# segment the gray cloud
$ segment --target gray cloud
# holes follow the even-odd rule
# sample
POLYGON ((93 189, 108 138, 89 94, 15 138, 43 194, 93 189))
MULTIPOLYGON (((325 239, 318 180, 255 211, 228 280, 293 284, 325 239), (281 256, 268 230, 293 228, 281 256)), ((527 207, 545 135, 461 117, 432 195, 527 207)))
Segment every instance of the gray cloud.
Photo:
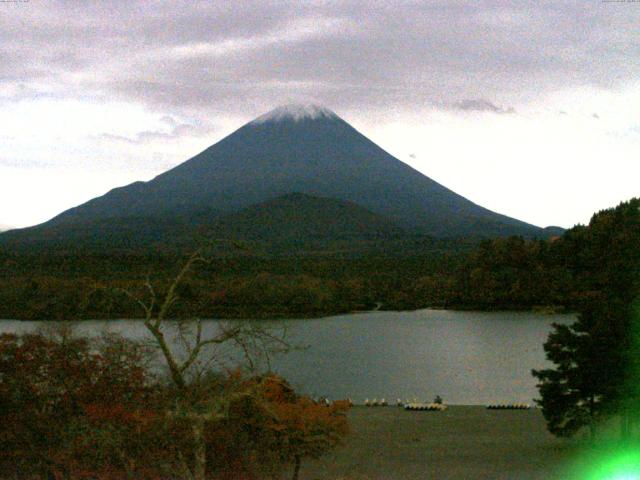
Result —
MULTIPOLYGON (((458 109, 507 112, 500 104, 515 105, 556 90, 584 86, 618 88, 640 77, 640 63, 630 60, 640 57, 640 43, 637 32, 640 10, 636 5, 573 1, 546 3, 527 1, 510 4, 490 1, 372 2, 357 1, 277 2, 251 1, 186 3, 133 0, 125 2, 86 1, 81 4, 63 0, 55 2, 32 2, 21 4, 0 4, 0 29, 4 36, 0 49, 0 89, 12 92, 9 100, 44 95, 133 101, 161 111, 181 112, 202 119, 228 115, 251 117, 279 103, 312 99, 336 109, 363 112, 391 107, 413 110, 422 105, 458 105, 458 109)), ((146 134, 142 131, 134 141, 142 141, 146 134)))
POLYGON ((515 113, 515 109, 512 107, 505 108, 492 103, 487 100, 481 99, 467 99, 453 104, 453 108, 460 110, 467 111, 471 111, 488 112, 500 114, 508 114, 515 113))
POLYGON ((36 159, 30 159, 26 160, 21 158, 7 157, 0 156, 0 167, 17 168, 47 168, 55 166, 54 162, 44 160, 36 159))
POLYGON ((167 130, 150 130, 140 131, 131 137, 109 133, 105 133, 98 135, 99 140, 103 140, 121 142, 138 145, 159 141, 166 141, 188 136, 195 137, 208 135, 214 130, 208 127, 191 125, 192 124, 178 124, 174 118, 170 116, 165 116, 160 120, 171 128, 167 130))

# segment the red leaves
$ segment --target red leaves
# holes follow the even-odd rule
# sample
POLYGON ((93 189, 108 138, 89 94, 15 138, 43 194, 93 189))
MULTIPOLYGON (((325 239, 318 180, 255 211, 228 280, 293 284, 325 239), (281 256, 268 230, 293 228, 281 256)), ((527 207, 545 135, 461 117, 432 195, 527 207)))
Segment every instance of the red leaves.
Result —
POLYGON ((272 414, 266 423, 267 428, 277 432, 284 448, 288 448, 290 456, 317 456, 335 447, 348 432, 348 423, 344 414, 350 409, 349 401, 337 401, 328 406, 317 403, 307 396, 298 396, 283 378, 273 375, 263 380, 262 387, 262 394, 268 403, 266 408, 272 414))
POLYGON ((221 290, 211 291, 209 294, 209 300, 213 303, 217 304, 218 303, 224 303, 227 299, 227 292, 226 288, 221 290))
POLYGON ((149 379, 141 360, 140 348, 133 343, 119 338, 105 339, 102 344, 91 345, 87 339, 75 338, 67 332, 58 332, 53 336, 33 335, 18 336, 0 335, 0 437, 3 441, 3 455, 0 459, 0 477, 4 468, 10 469, 19 464, 25 475, 44 476, 64 472, 66 479, 72 471, 72 478, 124 478, 124 459, 128 453, 121 458, 117 451, 128 445, 133 451, 137 442, 141 441, 159 416, 145 402, 149 392, 149 379), (102 464, 109 466, 110 472, 103 472, 102 464))
POLYGON ((339 443, 348 430, 344 413, 348 408, 348 402, 336 402, 329 406, 317 404, 308 397, 298 395, 284 379, 275 375, 245 379, 240 370, 212 377, 200 384, 190 385, 176 405, 176 393, 149 376, 145 363, 145 352, 134 343, 115 337, 91 342, 66 335, 56 337, 1 335, 0 340, 0 471, 0 478, 18 468, 25 477, 112 480, 126 478, 152 479, 177 477, 185 457, 189 462, 196 447, 192 433, 196 416, 203 417, 207 456, 207 469, 218 478, 260 478, 280 471, 296 458, 321 455, 339 443))
POLYGON ((88 404, 83 407, 84 414, 90 423, 97 424, 112 423, 121 426, 132 427, 145 427, 157 420, 159 416, 157 413, 151 410, 137 409, 131 409, 123 404, 110 404, 103 403, 99 404, 88 404))

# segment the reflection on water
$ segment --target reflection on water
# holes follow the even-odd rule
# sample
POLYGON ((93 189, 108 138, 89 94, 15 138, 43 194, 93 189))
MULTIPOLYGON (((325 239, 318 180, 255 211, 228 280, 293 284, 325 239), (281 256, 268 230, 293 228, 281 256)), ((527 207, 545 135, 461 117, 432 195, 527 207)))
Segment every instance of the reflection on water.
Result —
MULTIPOLYGON (((299 389, 315 396, 323 395, 333 399, 351 397, 357 404, 368 398, 432 400, 437 394, 450 404, 481 404, 519 402, 530 403, 537 395, 535 380, 529 373, 546 365, 542 346, 553 323, 571 323, 573 316, 504 312, 492 313, 421 310, 412 312, 373 312, 318 319, 290 320, 272 323, 276 329, 285 326, 289 342, 307 347, 273 358, 272 368, 293 383, 299 389)), ((129 320, 111 321, 84 321, 76 328, 80 334, 95 334, 107 330, 121 333, 130 338, 139 339, 149 338, 142 322, 129 320)), ((36 330, 41 322, 0 321, 0 332, 26 332, 36 330)), ((207 320, 204 334, 217 328, 217 320, 207 320)), ((228 349, 221 354, 229 363, 233 363, 234 351, 228 349)))

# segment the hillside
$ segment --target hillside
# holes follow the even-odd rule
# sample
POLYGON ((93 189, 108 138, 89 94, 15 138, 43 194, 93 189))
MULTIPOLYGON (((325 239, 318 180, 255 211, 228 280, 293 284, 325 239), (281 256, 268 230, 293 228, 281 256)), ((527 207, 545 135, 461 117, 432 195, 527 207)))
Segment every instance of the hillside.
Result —
POLYGON ((210 231, 211 235, 230 239, 251 240, 267 242, 300 242, 322 240, 346 240, 383 239, 396 238, 406 235, 405 231, 392 222, 353 203, 334 199, 316 197, 300 193, 293 193, 278 197, 244 209, 236 213, 221 217, 214 222, 210 231))
POLYGON ((196 249, 202 242, 211 241, 248 242, 254 245, 271 245, 277 250, 281 248, 313 249, 322 247, 333 242, 361 242, 393 241, 406 238, 407 232, 390 221, 355 204, 334 199, 317 197, 299 193, 292 193, 250 206, 232 214, 222 215, 214 211, 204 210, 171 219, 163 216, 151 217, 110 217, 103 219, 78 220, 30 229, 13 231, 3 235, 3 246, 18 250, 52 248, 60 251, 116 249, 136 252, 148 249, 167 251, 196 249))

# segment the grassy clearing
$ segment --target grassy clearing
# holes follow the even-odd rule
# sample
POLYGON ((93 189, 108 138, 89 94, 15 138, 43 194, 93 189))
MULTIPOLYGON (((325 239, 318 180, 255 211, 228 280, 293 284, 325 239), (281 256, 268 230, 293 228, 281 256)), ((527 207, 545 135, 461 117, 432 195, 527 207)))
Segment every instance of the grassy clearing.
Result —
POLYGON ((545 430, 545 423, 540 411, 536 409, 520 411, 497 411, 478 406, 454 406, 443 412, 411 412, 395 407, 358 407, 353 408, 349 414, 352 430, 346 445, 336 452, 317 461, 302 463, 301 478, 311 480, 339 479, 360 480, 467 479, 480 480, 561 479, 563 470, 577 448, 579 442, 556 439, 545 430))

